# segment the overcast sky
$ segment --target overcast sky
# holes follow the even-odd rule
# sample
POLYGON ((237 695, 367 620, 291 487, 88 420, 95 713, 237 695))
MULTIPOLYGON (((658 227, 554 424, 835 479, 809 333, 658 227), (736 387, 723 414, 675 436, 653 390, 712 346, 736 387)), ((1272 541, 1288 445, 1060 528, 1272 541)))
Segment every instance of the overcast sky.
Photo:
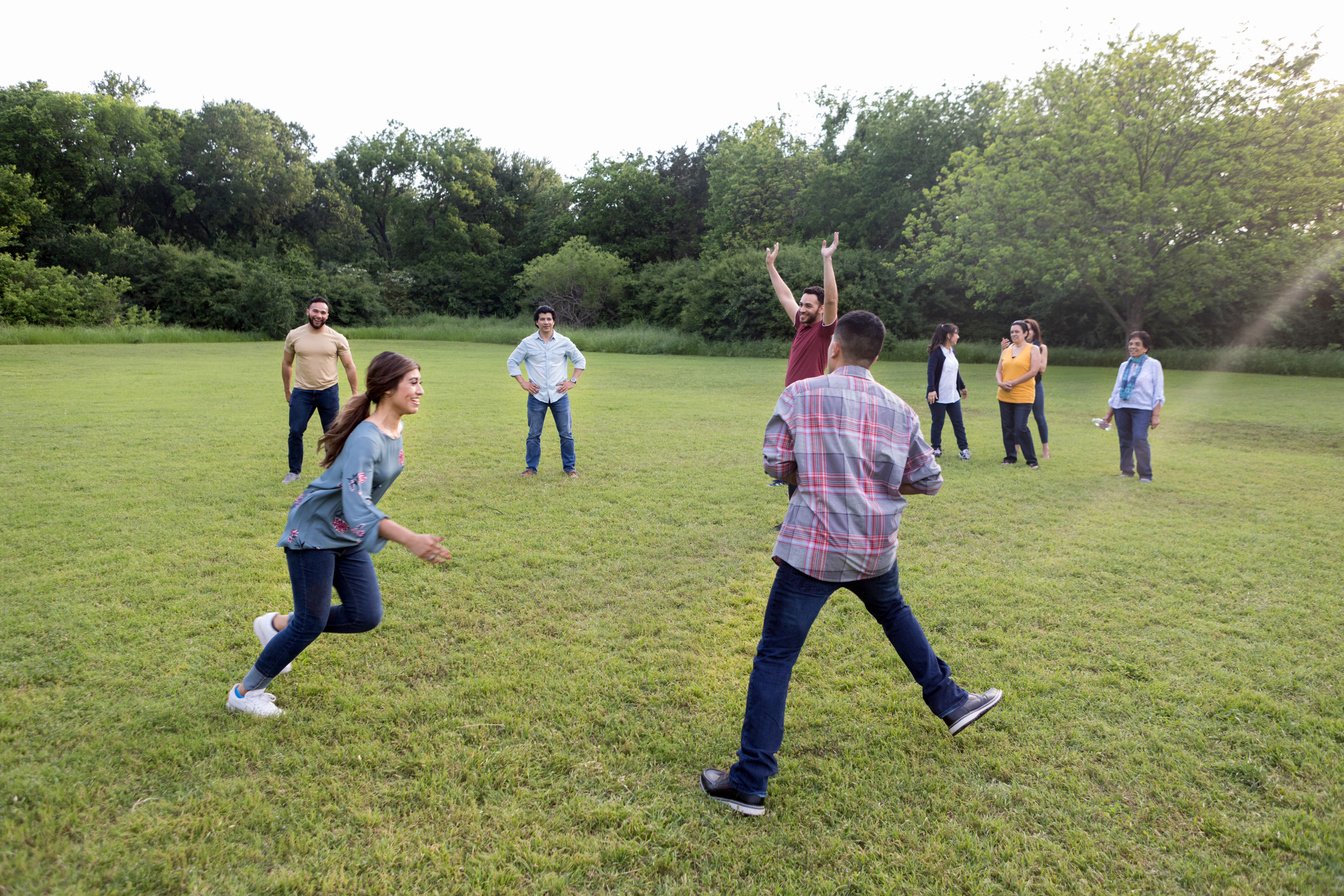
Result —
POLYGON ((204 4, 147 0, 96 4, 53 0, 6 4, 0 86, 41 79, 57 90, 86 91, 107 70, 144 80, 152 91, 145 102, 186 111, 207 102, 240 99, 301 125, 314 137, 320 158, 329 157, 352 136, 373 135, 393 119, 425 134, 445 127, 466 129, 484 144, 548 160, 566 177, 581 174, 593 153, 603 158, 689 146, 726 127, 786 112, 796 133, 815 132, 814 95, 821 89, 870 96, 892 89, 928 94, 995 79, 1025 80, 1051 61, 1078 62, 1134 29, 1146 34, 1180 31, 1230 62, 1251 60, 1264 40, 1306 45, 1315 33, 1324 51, 1316 76, 1344 83, 1344 15, 1338 2, 1139 0, 1110 4, 1091 2, 929 2, 910 12, 897 3, 780 2, 751 5, 724 0, 686 0, 662 4, 609 0, 496 3, 345 2, 309 3, 281 0, 204 4))

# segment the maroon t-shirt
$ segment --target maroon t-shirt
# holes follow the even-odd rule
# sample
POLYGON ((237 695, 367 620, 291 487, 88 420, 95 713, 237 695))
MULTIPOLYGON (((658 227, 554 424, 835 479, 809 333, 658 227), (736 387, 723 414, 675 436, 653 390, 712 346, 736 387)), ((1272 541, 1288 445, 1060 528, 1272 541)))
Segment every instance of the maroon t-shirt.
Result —
POLYGON ((799 321, 801 308, 795 318, 796 331, 790 350, 785 380, 786 387, 798 380, 824 375, 828 351, 836 323, 824 325, 819 322, 803 326, 799 321))

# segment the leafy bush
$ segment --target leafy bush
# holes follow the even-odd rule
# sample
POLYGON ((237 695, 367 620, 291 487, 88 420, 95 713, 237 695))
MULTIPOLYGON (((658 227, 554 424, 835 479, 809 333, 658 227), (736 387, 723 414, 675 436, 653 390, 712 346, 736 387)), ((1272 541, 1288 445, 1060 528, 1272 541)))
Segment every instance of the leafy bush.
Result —
POLYGON ((83 325, 107 325, 115 322, 123 294, 130 288, 125 278, 90 274, 73 274, 60 267, 39 265, 33 258, 21 258, 0 252, 0 323, 66 326, 83 325))
POLYGON ((558 322, 585 325, 614 322, 617 318, 630 276, 629 263, 615 254, 592 245, 585 237, 579 236, 569 240, 557 252, 536 258, 526 264, 516 280, 523 293, 524 310, 529 311, 537 305, 548 304, 555 308, 558 322))

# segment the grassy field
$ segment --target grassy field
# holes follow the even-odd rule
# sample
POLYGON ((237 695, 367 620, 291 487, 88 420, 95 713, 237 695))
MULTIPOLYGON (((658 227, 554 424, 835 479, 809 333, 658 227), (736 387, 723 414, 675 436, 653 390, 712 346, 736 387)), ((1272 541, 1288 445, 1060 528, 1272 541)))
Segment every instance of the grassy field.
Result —
MULTIPOLYGON (((83 893, 1180 894, 1344 893, 1344 625, 1340 528, 1344 498, 1344 380, 1173 371, 1154 448, 1155 484, 1118 479, 1115 435, 1093 429, 1115 370, 1052 367, 1047 382, 1053 458, 1038 471, 1002 467, 991 366, 964 366, 973 461, 947 460, 942 494, 913 498, 902 523, 903 591, 963 685, 1005 689, 1004 705, 954 742, 931 715, 877 626, 845 590, 822 613, 794 676, 785 741, 765 818, 740 818, 698 792, 698 770, 731 761, 772 565, 768 556, 786 496, 760 473, 760 437, 783 377, 781 360, 596 354, 573 398, 581 479, 562 477, 553 429, 545 434, 540 477, 521 480, 525 396, 505 373, 501 346, 356 340, 361 370, 376 351, 393 347, 421 360, 428 395, 406 427, 408 469, 381 505, 404 524, 446 535, 455 561, 431 569, 394 544, 376 559, 387 605, 384 625, 369 635, 321 638, 272 689, 288 714, 275 722, 226 714, 225 691, 256 658, 251 617, 290 602, 278 535, 297 488, 285 485, 285 421, 277 344, 0 346, 0 462, 8 533, 0 573, 0 894, 83 893)), ((923 392, 923 365, 879 362, 876 378, 908 398, 923 392)))

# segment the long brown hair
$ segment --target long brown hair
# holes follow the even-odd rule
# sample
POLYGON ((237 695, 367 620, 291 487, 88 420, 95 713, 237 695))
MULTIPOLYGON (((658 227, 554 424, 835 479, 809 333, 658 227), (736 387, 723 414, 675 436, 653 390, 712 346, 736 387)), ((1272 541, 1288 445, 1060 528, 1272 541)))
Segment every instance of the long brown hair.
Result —
POLYGON ((382 352, 375 356, 370 363, 365 376, 365 391, 352 396, 342 408, 336 420, 318 441, 318 450, 324 452, 320 464, 324 468, 330 467, 340 454, 349 436, 358 425, 370 416, 371 410, 384 396, 395 389, 405 375, 420 366, 417 362, 396 352, 382 352))

